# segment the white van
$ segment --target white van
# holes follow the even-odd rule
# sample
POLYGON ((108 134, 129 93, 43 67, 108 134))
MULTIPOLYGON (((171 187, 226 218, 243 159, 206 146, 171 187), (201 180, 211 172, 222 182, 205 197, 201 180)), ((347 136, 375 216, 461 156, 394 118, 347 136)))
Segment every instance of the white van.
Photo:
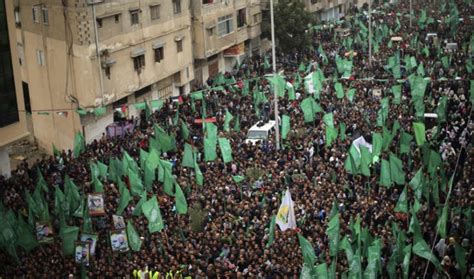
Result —
POLYGON ((274 128, 276 123, 274 120, 270 120, 269 122, 262 125, 262 122, 259 122, 251 127, 248 132, 247 134, 247 138, 244 143, 250 144, 248 143, 255 144, 259 141, 267 140, 270 133, 274 128))

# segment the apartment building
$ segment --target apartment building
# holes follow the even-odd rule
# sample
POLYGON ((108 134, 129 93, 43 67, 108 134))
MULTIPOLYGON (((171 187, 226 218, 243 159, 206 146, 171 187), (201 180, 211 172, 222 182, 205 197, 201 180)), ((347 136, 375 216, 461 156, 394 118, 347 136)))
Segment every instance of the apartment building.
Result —
POLYGON ((219 72, 231 71, 234 66, 242 61, 244 57, 252 54, 259 53, 260 49, 261 21, 262 21, 261 6, 260 0, 192 0, 192 6, 193 50, 194 56, 195 77, 198 82, 206 81, 209 76, 213 76, 219 72))
POLYGON ((114 121, 114 112, 119 110, 129 116, 138 116, 139 112, 133 104, 189 92, 189 82, 194 79, 191 28, 190 0, 47 0, 12 0, 11 9, 14 13, 16 32, 13 43, 18 49, 22 80, 30 91, 34 135, 40 147, 50 150, 53 142, 57 148, 72 149, 75 132, 82 131, 87 141, 100 138, 106 127, 114 121))
POLYGON ((10 165, 9 150, 12 143, 29 135, 27 130, 25 106, 20 71, 19 59, 17 51, 15 36, 14 10, 11 1, 7 0, 0 0, 0 175, 10 177, 10 165))

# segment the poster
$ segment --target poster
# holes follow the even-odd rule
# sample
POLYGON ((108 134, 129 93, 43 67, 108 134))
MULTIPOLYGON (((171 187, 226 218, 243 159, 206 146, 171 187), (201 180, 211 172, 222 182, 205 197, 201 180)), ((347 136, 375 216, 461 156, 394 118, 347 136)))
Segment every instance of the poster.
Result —
POLYGON ((81 242, 88 243, 89 243, 90 249, 90 255, 93 256, 95 255, 95 249, 97 244, 98 236, 97 234, 91 234, 83 233, 80 238, 81 242))
POLYGON ((129 250, 128 243, 127 235, 125 230, 118 230, 116 231, 112 231, 110 234, 111 246, 113 251, 116 252, 124 252, 129 250))
POLYGON ((88 207, 90 216, 98 216, 105 215, 104 202, 103 194, 99 193, 95 193, 93 194, 89 194, 87 199, 88 203, 88 207))
POLYGON ((75 259, 76 263, 84 263, 85 265, 89 265, 90 253, 90 244, 86 242, 76 242, 75 255, 75 259))
POLYGON ((37 221, 36 226, 36 236, 39 243, 51 243, 54 241, 53 234, 53 229, 50 223, 38 223, 37 221))
POLYGON ((114 228, 117 230, 120 230, 125 229, 126 225, 125 226, 124 218, 122 216, 116 215, 111 216, 113 217, 114 228))

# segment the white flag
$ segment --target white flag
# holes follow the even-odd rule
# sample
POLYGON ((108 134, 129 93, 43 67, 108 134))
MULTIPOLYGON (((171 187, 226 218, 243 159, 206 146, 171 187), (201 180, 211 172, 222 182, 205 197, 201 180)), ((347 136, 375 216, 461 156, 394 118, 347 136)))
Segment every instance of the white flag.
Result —
POLYGON ((296 220, 294 210, 294 204, 291 198, 291 195, 289 190, 287 189, 284 196, 276 217, 276 222, 279 226, 282 231, 284 231, 288 229, 295 229, 296 227, 296 220))

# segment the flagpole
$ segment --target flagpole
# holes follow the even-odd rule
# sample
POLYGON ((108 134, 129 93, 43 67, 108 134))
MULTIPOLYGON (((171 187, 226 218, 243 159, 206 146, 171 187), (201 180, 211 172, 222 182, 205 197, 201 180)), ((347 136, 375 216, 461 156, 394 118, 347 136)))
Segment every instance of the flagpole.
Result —
POLYGON ((373 65, 372 64, 372 27, 371 10, 371 4, 372 0, 369 0, 369 9, 368 13, 369 19, 369 66, 373 65))
MULTIPOLYGON (((277 75, 276 62, 275 43, 276 43, 275 39, 274 26, 274 17, 273 4, 273 0, 270 0, 270 9, 271 29, 272 51, 272 67, 273 75, 277 75)), ((278 98, 276 84, 275 86, 273 86, 274 93, 274 97, 275 125, 275 138, 276 150, 280 150, 280 142, 279 127, 278 114, 279 116, 278 107, 278 98)))
POLYGON ((410 13, 410 22, 409 20, 410 24, 409 22, 410 28, 412 28, 412 0, 409 1, 410 13))

